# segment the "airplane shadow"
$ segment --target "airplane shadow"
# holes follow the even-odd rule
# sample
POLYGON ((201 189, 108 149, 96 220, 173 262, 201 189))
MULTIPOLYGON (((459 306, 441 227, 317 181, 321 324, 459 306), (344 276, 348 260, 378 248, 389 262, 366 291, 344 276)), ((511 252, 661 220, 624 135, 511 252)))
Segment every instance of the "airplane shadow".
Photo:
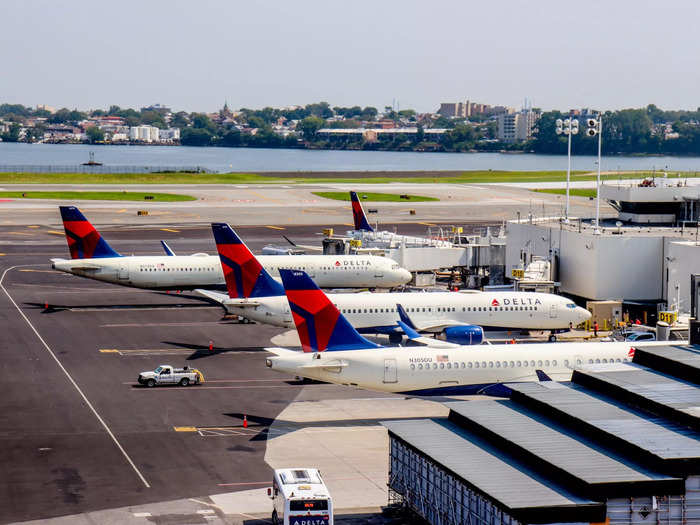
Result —
POLYGON ((210 357, 221 354, 247 352, 258 352, 265 353, 265 349, 262 347, 226 347, 212 346, 211 351, 208 345, 204 345, 169 341, 160 341, 164 344, 175 346, 180 348, 189 349, 193 351, 185 360, 195 360, 210 357))
MULTIPOLYGON (((398 421, 402 420, 415 419, 415 417, 398 417, 364 418, 360 420, 347 419, 339 420, 327 420, 303 422, 283 420, 279 418, 275 419, 253 414, 245 414, 247 421, 247 430, 254 433, 249 441, 262 441, 273 438, 282 436, 304 428, 348 427, 348 428, 361 427, 379 426, 381 421, 398 421)), ((223 413, 222 415, 226 416, 235 420, 237 423, 230 428, 238 430, 243 428, 244 413, 223 413)))

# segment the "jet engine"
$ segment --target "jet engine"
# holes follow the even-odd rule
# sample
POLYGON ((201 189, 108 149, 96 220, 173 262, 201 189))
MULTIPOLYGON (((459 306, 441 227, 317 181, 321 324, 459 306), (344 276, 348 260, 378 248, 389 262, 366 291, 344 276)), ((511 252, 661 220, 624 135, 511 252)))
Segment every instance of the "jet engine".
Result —
POLYGON ((463 345, 476 345, 481 344, 484 338, 483 327, 476 325, 464 325, 460 326, 455 326, 447 327, 444 331, 445 340, 452 343, 463 345))

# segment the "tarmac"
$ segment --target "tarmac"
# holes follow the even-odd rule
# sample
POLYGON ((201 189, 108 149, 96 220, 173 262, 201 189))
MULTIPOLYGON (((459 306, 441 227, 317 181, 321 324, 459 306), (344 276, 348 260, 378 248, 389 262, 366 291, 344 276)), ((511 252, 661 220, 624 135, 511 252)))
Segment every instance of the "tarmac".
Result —
MULTIPOLYGON (((386 502, 387 438, 379 419, 443 415, 444 409, 440 402, 419 400, 331 385, 301 382, 266 369, 264 347, 285 330, 257 324, 241 324, 222 318, 223 310, 191 295, 150 292, 101 283, 51 271, 48 258, 69 255, 55 202, 13 201, 0 203, 0 326, 0 375, 4 394, 0 400, 0 523, 29 522, 57 524, 70 523, 269 523, 270 506, 265 494, 274 466, 319 465, 336 499, 337 523, 392 523, 379 510, 386 502), (207 382, 200 386, 145 389, 135 383, 138 373, 162 364, 187 365, 202 369, 207 382), (243 415, 250 424, 243 429, 243 415)), ((113 247, 123 254, 161 254, 159 239, 165 239, 176 253, 216 252, 208 221, 225 220, 237 226, 249 246, 257 252, 267 243, 284 244, 283 234, 301 244, 320 244, 320 229, 330 225, 343 232, 350 217, 349 203, 334 201, 317 205, 302 200, 304 189, 265 189, 265 199, 237 206, 232 200, 252 195, 227 187, 203 201, 188 209, 178 203, 147 206, 154 213, 138 218, 135 212, 143 203, 78 203, 113 247)), ((517 206, 474 201, 473 189, 453 189, 457 205, 378 205, 381 224, 405 234, 421 234, 440 221, 467 225, 467 234, 484 225, 479 218, 511 215, 519 205, 527 209, 527 198, 520 194, 517 206), (408 206, 418 208, 417 216, 408 216, 408 206)), ((431 195, 424 184, 420 194, 431 195)))

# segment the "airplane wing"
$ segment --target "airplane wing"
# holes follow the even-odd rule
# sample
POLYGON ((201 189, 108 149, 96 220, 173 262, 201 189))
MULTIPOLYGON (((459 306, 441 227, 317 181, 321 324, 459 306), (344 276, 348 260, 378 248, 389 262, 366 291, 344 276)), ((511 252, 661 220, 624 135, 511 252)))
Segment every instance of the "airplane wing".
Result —
POLYGON ((460 345, 428 337, 422 336, 408 325, 402 321, 396 322, 407 336, 410 341, 432 348, 452 348, 459 347, 460 345))
POLYGON ((239 299, 231 298, 226 294, 219 292, 201 289, 195 289, 194 293, 214 301, 225 306, 231 306, 243 308, 261 306, 260 302, 254 300, 243 298, 239 299))
POLYGON ((279 356, 286 355, 296 355, 300 353, 300 352, 284 348, 278 347, 265 347, 264 350, 279 356))
POLYGON ((436 332, 444 330, 446 328, 453 326, 460 326, 464 324, 463 322, 459 322, 451 320, 441 320, 440 322, 435 324, 431 324, 427 323, 416 326, 416 330, 422 331, 426 331, 431 332, 436 331, 436 332))
POLYGON ((291 245, 295 247, 304 249, 309 250, 321 252, 323 251, 323 248, 318 246, 302 245, 296 243, 291 240, 287 237, 287 236, 283 235, 281 236, 291 245))

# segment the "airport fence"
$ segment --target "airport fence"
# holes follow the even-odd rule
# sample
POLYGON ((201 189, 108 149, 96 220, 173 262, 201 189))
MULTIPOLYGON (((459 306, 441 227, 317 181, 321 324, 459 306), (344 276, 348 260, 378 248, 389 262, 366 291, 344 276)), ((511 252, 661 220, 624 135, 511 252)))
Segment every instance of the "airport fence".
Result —
POLYGON ((132 165, 87 165, 81 164, 79 165, 0 165, 0 173, 54 173, 58 174, 67 173, 96 174, 106 174, 117 173, 121 174, 132 173, 212 173, 215 171, 199 166, 154 166, 132 165))

